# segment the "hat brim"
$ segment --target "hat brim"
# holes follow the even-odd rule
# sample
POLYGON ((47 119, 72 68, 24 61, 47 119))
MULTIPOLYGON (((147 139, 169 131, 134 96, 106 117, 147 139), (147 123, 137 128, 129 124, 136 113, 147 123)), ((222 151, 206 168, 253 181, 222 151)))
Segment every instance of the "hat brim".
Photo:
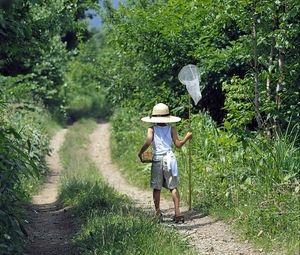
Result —
POLYGON ((148 117, 144 117, 141 119, 143 122, 152 123, 173 123, 178 122, 182 119, 180 117, 172 116, 156 117, 152 117, 146 116, 148 117))

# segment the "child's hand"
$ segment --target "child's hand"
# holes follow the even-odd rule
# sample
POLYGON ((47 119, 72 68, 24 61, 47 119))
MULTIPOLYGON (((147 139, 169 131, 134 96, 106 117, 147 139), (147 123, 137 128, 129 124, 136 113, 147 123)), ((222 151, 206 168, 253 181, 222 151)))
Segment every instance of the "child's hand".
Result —
POLYGON ((186 138, 188 140, 190 140, 192 137, 192 132, 190 130, 188 133, 187 131, 186 138))

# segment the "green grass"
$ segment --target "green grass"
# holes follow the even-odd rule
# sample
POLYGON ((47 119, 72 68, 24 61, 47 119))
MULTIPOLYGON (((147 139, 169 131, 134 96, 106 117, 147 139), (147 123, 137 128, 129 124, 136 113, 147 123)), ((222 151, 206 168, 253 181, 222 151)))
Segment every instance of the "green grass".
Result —
POLYGON ((75 213, 82 224, 81 228, 74 238, 72 243, 81 254, 189 254, 193 253, 188 247, 187 241, 177 234, 174 230, 161 226, 154 217, 150 217, 141 211, 132 207, 131 201, 126 197, 118 193, 111 187, 105 184, 99 172, 94 163, 89 157, 87 150, 89 140, 88 136, 96 126, 94 120, 81 120, 70 127, 60 153, 63 160, 64 170, 61 180, 60 193, 60 198, 67 205, 72 205, 75 213))
POLYGON ((251 240, 254 244, 267 250, 280 249, 282 254, 294 254, 299 248, 300 221, 299 214, 300 209, 299 200, 299 184, 300 150, 297 144, 297 132, 290 132, 290 130, 283 134, 279 134, 270 139, 258 133, 252 134, 245 133, 239 136, 233 132, 225 131, 220 128, 216 128, 215 124, 206 116, 194 116, 192 124, 194 132, 193 147, 193 158, 194 202, 199 208, 207 210, 212 214, 235 223, 234 225, 245 238, 251 240))
MULTIPOLYGON (((250 240, 254 245, 266 250, 279 249, 285 254, 294 254, 299 248, 300 223, 299 214, 300 209, 299 198, 299 184, 300 150, 297 144, 297 134, 292 135, 290 131, 271 139, 266 138, 258 134, 243 134, 241 138, 232 132, 228 132, 216 127, 215 123, 205 114, 194 115, 192 122, 193 133, 192 146, 192 157, 193 207, 199 210, 232 223, 242 238, 250 240)), ((123 168, 124 175, 128 178, 130 182, 141 187, 148 187, 149 174, 148 165, 142 164, 137 160, 137 154, 145 139, 147 126, 141 124, 139 119, 126 108, 115 113, 112 119, 113 131, 113 153, 115 162, 123 168)), ((177 157, 179 165, 180 179, 179 189, 183 200, 187 201, 188 193, 188 146, 184 145, 181 150, 176 150, 177 157)), ((185 130, 186 123, 182 122, 178 127, 178 130, 185 130)))

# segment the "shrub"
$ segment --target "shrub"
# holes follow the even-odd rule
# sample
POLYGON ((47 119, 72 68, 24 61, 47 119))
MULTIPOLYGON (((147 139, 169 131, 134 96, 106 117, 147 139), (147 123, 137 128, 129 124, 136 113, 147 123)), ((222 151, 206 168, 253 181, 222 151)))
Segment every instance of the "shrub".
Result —
MULTIPOLYGON (((274 244, 283 243, 287 244, 285 248, 293 250, 297 247, 297 243, 299 215, 299 205, 298 201, 299 189, 300 150, 296 143, 298 137, 297 132, 293 135, 288 131, 283 134, 276 134, 272 140, 259 133, 245 133, 238 136, 231 132, 227 132, 222 128, 218 128, 207 114, 194 115, 192 121, 193 137, 192 144, 193 197, 194 205, 211 213, 228 218, 234 218, 239 226, 243 227, 248 236, 256 241, 261 242, 270 247, 274 244), (257 235, 261 230, 263 234, 257 235)), ((186 169, 187 147, 179 157, 180 169, 186 169)), ((187 171, 184 171, 181 178, 182 190, 188 190, 188 181, 187 171)))
POLYGON ((41 107, 30 104, 4 104, 2 101, 0 113, 1 124, 0 131, 0 215, 0 243, 1 251, 5 254, 19 254, 22 250, 25 231, 20 220, 20 203, 28 200, 33 192, 37 190, 39 181, 46 171, 46 165, 43 157, 49 152, 48 147, 48 137, 47 133, 55 128, 55 124, 50 119, 49 115, 41 107))

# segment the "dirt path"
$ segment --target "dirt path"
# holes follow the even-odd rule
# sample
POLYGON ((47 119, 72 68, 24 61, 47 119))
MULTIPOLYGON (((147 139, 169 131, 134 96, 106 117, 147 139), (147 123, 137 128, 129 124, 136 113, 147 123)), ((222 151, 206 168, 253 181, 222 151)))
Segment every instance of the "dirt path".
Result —
MULTIPOLYGON (((174 224, 171 219, 173 213, 173 203, 169 200, 162 199, 161 206, 164 217, 164 224, 174 227, 180 233, 191 238, 191 244, 199 254, 207 254, 230 255, 228 254, 240 255, 265 254, 265 253, 252 249, 248 243, 239 241, 230 230, 229 226, 222 222, 197 212, 189 211, 183 207, 182 209, 186 216, 186 224, 174 224)), ((152 197, 150 187, 147 191, 139 189, 128 184, 122 176, 116 166, 112 164, 110 152, 110 125, 107 123, 101 123, 97 129, 91 134, 90 139, 91 143, 89 149, 90 154, 107 182, 114 187, 120 192, 126 194, 134 200, 137 207, 140 207, 149 212, 153 212, 152 197)))
POLYGON ((32 203, 29 207, 30 214, 28 220, 27 231, 29 235, 29 244, 24 254, 37 255, 61 255, 74 254, 71 249, 70 244, 71 237, 74 233, 74 223, 72 220, 72 216, 68 210, 68 208, 64 208, 62 204, 57 201, 58 193, 58 184, 60 173, 63 170, 59 160, 59 156, 58 152, 64 140, 64 137, 66 133, 66 129, 59 130, 51 140, 50 147, 53 150, 50 157, 49 155, 46 160, 50 170, 46 181, 37 195, 32 198, 32 203))

